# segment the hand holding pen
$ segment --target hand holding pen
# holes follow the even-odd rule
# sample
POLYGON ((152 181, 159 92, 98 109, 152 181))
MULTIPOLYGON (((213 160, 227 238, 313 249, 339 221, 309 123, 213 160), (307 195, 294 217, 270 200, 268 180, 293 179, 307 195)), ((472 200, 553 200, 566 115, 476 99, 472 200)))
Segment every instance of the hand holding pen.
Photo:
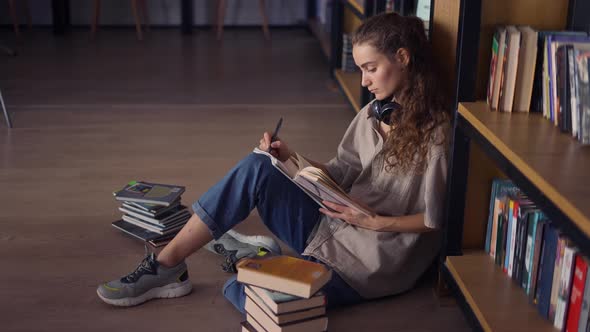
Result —
POLYGON ((281 128, 283 122, 283 118, 281 117, 278 122, 276 126, 275 130, 272 135, 270 139, 270 144, 267 150, 267 152, 271 153, 272 148, 273 150, 272 143, 278 140, 278 134, 281 128))
POLYGON ((283 122, 283 118, 280 118, 274 131, 272 135, 268 132, 264 133, 260 141, 259 149, 268 152, 275 157, 282 161, 286 161, 291 155, 291 153, 286 143, 279 138, 278 134, 281 128, 283 122))

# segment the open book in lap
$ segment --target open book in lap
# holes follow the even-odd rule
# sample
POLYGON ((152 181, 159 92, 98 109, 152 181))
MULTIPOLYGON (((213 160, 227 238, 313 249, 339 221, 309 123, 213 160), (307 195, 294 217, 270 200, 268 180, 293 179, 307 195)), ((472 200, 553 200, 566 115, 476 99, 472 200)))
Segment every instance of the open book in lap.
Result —
POLYGON ((296 153, 286 161, 282 162, 267 152, 256 148, 252 152, 265 155, 269 157, 274 167, 278 169, 283 174, 299 187, 320 205, 325 208, 331 210, 322 203, 323 200, 350 207, 361 213, 369 216, 373 215, 373 212, 360 204, 353 199, 332 180, 330 176, 321 169, 313 166, 304 158, 296 153))

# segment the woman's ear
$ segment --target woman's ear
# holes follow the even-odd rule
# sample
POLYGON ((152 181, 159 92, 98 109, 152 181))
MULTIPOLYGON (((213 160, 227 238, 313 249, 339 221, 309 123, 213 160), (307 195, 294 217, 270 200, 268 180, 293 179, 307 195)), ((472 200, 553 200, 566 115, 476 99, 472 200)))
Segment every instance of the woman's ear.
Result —
POLYGON ((409 51, 405 48, 399 48, 397 52, 396 53, 396 59, 400 64, 403 67, 401 68, 405 68, 408 67, 410 60, 410 56, 409 51))

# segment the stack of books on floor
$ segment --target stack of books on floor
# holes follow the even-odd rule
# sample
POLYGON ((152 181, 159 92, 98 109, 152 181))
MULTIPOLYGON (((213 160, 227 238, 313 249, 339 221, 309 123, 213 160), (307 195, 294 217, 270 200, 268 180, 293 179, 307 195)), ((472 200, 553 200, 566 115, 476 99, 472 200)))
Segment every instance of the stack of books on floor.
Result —
POLYGON ((326 314, 326 296, 320 289, 330 280, 332 271, 321 264, 289 256, 272 256, 242 259, 237 265, 238 271, 237 281, 245 284, 246 303, 245 301, 246 321, 242 322, 242 331, 255 332, 316 332, 327 331, 328 325, 328 318, 326 314))
POLYGON ((182 186, 152 183, 141 181, 132 181, 122 189, 114 192, 115 199, 123 204, 118 208, 123 214, 122 219, 112 222, 113 226, 134 237, 147 242, 155 247, 164 245, 171 241, 189 219, 191 215, 187 207, 181 204, 181 196, 186 189, 182 186))

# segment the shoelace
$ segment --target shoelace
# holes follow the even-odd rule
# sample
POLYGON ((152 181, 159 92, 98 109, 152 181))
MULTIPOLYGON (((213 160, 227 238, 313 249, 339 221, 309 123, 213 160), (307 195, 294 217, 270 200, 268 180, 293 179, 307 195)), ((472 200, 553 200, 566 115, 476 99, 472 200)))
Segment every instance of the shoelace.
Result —
POLYGON ((233 251, 226 250, 224 246, 221 244, 214 244, 214 250, 218 253, 224 256, 224 263, 220 264, 224 272, 233 273, 237 273, 237 268, 236 270, 235 264, 238 260, 236 256, 237 250, 231 250, 233 251))
POLYGON ((135 270, 126 276, 121 279, 122 282, 131 283, 136 282, 145 272, 151 273, 155 272, 155 257, 152 252, 148 249, 147 245, 145 245, 146 256, 135 270))
MULTIPOLYGON (((218 253, 224 256, 224 263, 220 264, 224 272, 231 273, 237 273, 236 263, 241 259, 236 256, 238 250, 226 250, 222 244, 214 244, 214 250, 218 253)), ((258 252, 256 256, 260 256, 260 257, 264 256, 269 253, 265 248, 259 247, 258 252)))

